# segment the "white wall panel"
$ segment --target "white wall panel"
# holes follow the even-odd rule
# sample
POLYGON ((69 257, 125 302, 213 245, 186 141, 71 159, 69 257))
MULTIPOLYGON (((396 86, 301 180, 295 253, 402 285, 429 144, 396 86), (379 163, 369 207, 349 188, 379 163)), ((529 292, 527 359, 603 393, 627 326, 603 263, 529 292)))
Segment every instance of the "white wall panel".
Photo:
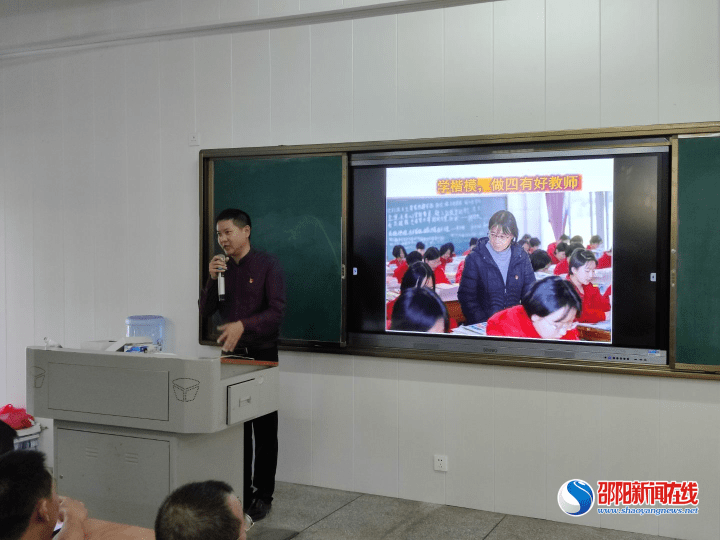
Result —
POLYGON ((40 2, 29 0, 21 0, 19 6, 18 30, 21 36, 32 36, 35 41, 44 41, 49 39, 48 32, 47 7, 44 2, 40 2))
POLYGON ((99 219, 102 214, 97 205, 94 148, 94 68, 96 52, 85 52, 63 58, 61 87, 63 122, 63 160, 61 172, 64 189, 63 211, 64 215, 63 229, 65 306, 65 337, 62 343, 67 347, 78 347, 83 341, 95 339, 95 291, 93 285, 97 269, 95 256, 96 240, 100 238, 99 219))
POLYGON ((353 22, 353 116, 354 140, 383 140, 397 138, 397 19, 394 15, 367 19, 360 19, 353 22))
POLYGON ((716 0, 702 0, 690 2, 678 0, 659 0, 659 123, 668 123, 720 119, 720 26, 720 3, 716 0))
MULTIPOLYGON (((42 42, 44 39, 57 40, 76 36, 82 31, 79 26, 79 16, 82 11, 78 5, 69 5, 64 1, 61 6, 54 3, 43 3, 39 10, 40 13, 46 26, 45 32, 39 37, 21 31, 20 36, 20 43, 42 42)), ((29 1, 28 3, 38 5, 38 3, 29 1)))
POLYGON ((600 125, 600 0, 591 0, 580 2, 569 0, 546 0, 546 121, 545 130, 576 129, 600 125))
POLYGON ((398 15, 397 75, 398 85, 398 137, 403 138, 425 138, 442 136, 444 132, 443 111, 443 74, 444 10, 431 10, 398 15))
POLYGON ((494 403, 495 407, 495 512, 507 513, 545 519, 546 515, 547 428, 546 407, 546 371, 531 369, 496 367, 494 403))
POLYGON ((277 479, 282 481, 312 485, 312 415, 312 358, 310 354, 281 351, 279 356, 280 374, 279 433, 279 449, 277 479))
POLYGON ((17 45, 19 37, 19 26, 17 23, 19 16, 19 0, 0 0, 0 47, 7 48, 17 45))
POLYGON ((708 540, 720 538, 720 516, 717 511, 720 507, 720 463, 717 458, 720 453, 720 400, 716 381, 667 380, 663 378, 660 382, 660 398, 659 463, 658 480, 697 481, 699 489, 699 511, 698 515, 676 516, 663 516, 659 521, 659 536, 687 539, 708 540))
POLYGON ((352 51, 353 29, 352 20, 329 24, 320 24, 311 26, 311 143, 351 141, 353 132, 353 55, 352 51))
POLYGON ((334 10, 343 8, 343 0, 299 0, 299 10, 301 13, 306 12, 318 12, 334 10))
POLYGON ((187 331, 198 327, 198 252, 194 246, 199 246, 198 187, 198 162, 197 147, 188 147, 188 134, 194 130, 194 46, 192 38, 160 42, 160 71, 159 75, 162 182, 162 210, 161 227, 163 243, 163 255, 160 274, 174 279, 162 279, 162 314, 166 319, 166 349, 179 354, 192 356, 197 354, 198 340, 196 331, 187 331))
POLYGON ((299 0, 274 0, 270 2, 264 1, 259 1, 260 13, 260 17, 276 17, 294 15, 299 13, 299 0))
POLYGON ((620 0, 601 0, 601 126, 605 127, 650 124, 659 122, 658 109, 658 17, 657 0, 638 0, 631 2, 620 0))
POLYGON ((232 39, 232 80, 233 146, 269 146, 272 142, 271 128, 270 77, 270 49, 269 30, 234 34, 232 39), (246 52, 253 51, 252 55, 246 52))
MULTIPOLYGON (((97 193, 97 211, 102 224, 98 229, 98 240, 96 244, 94 254, 97 271, 94 282, 96 339, 115 339, 125 334, 125 319, 128 315, 128 259, 137 257, 128 256, 128 217, 133 215, 128 206, 128 166, 133 157, 128 155, 126 60, 127 50, 123 48, 109 48, 101 51, 94 57, 95 135, 95 169, 94 174, 97 193)), ((132 201, 137 202, 137 197, 133 193, 132 201)))
POLYGON ((444 10, 444 130, 446 136, 457 136, 493 133, 494 84, 493 79, 493 2, 444 10))
POLYGON ((162 182, 160 160, 159 49, 159 43, 148 43, 128 47, 126 56, 128 153, 128 209, 127 267, 128 277, 128 315, 139 315, 160 314, 162 310, 161 296, 163 275, 159 272, 148 272, 149 269, 160 268, 164 247, 160 233, 161 227, 162 182))
POLYGON ((34 296, 32 269, 35 263, 33 244, 34 217, 33 212, 33 172, 34 156, 32 127, 33 83, 33 68, 31 63, 7 69, 4 89, 6 93, 5 124, 7 135, 5 140, 7 160, 4 167, 7 180, 5 186, 5 216, 6 254, 5 264, 6 310, 7 367, 5 373, 8 381, 16 381, 7 387, 7 401, 16 405, 25 403, 25 348, 34 338, 34 320, 32 306, 34 302, 27 301, 34 296))
POLYGON ((399 400, 398 391, 398 360, 358 356, 354 361, 354 484, 353 490, 391 497, 398 497, 398 442, 399 438, 398 413, 399 400))
POLYGON ((495 457, 494 425, 495 419, 494 394, 494 370, 492 366, 460 364, 447 371, 446 405, 445 410, 445 451, 448 456, 449 469, 446 475, 446 504, 490 511, 494 511, 495 473, 494 469, 495 457))
POLYGON ((221 21, 229 21, 252 20, 259 17, 260 4, 260 0, 220 0, 218 10, 219 17, 221 21))
POLYGON ((434 454, 446 454, 445 443, 445 367, 442 363, 422 361, 400 360, 398 363, 399 389, 399 497, 401 498, 433 503, 445 503, 445 472, 434 471, 434 454))
MULTIPOLYGON (((231 67, 232 37, 227 35, 199 37, 195 39, 195 47, 196 129, 200 137, 200 148, 217 148, 230 147, 232 140, 232 115, 227 112, 231 110, 232 98, 232 71, 231 67)), ((196 146, 195 150, 200 151, 196 146)))
POLYGON ((312 476, 314 485, 344 490, 353 490, 353 416, 353 357, 345 355, 318 354, 312 357, 313 382, 312 405, 312 476))
MULTIPOLYGON (((613 481, 617 480, 628 481, 644 479, 658 479, 659 439, 659 391, 660 379, 645 377, 625 377, 617 375, 602 375, 601 436, 600 476, 602 480, 613 481)), ((619 529, 646 534, 658 535, 658 516, 601 515, 601 527, 611 529, 619 529)))
POLYGON ((545 23, 544 0, 509 0, 494 4, 494 132, 501 133, 539 131, 545 129, 545 23))
POLYGON ((183 12, 182 3, 177 0, 155 0, 145 3, 145 12, 147 28, 156 28, 177 27, 181 25, 183 20, 183 12))
POLYGON ((271 103, 272 142, 276 145, 283 144, 301 144, 310 140, 311 97, 310 54, 310 26, 301 26, 270 31, 271 103))
MULTIPOLYGON (((90 33, 97 35, 112 32, 112 10, 113 0, 99 0, 84 4, 76 15, 78 32, 80 36, 86 35, 90 33)), ((59 38, 63 36, 56 36, 59 38)))
POLYGON ((187 24, 196 25, 215 23, 219 21, 219 8, 220 0, 182 0, 182 8, 183 22, 187 24))
POLYGON ((33 61, 33 92, 32 123, 34 156, 29 166, 34 169, 33 202, 34 208, 32 253, 35 261, 43 262, 34 266, 34 338, 31 344, 41 344, 45 336, 62 343, 65 331, 63 313, 65 301, 63 288, 64 278, 63 266, 64 260, 63 230, 64 194, 64 185, 57 169, 63 158, 63 138, 61 94, 57 92, 62 80, 61 63, 58 58, 33 61))
POLYGON ((114 33, 137 32, 146 29, 146 13, 144 3, 130 2, 115 3, 112 7, 112 30, 114 33))
POLYGON ((547 485, 545 499, 547 507, 547 519, 596 527, 600 526, 599 514, 594 511, 579 517, 569 516, 562 512, 557 503, 557 494, 561 486, 569 480, 580 479, 588 483, 595 489, 600 478, 600 458, 601 434, 598 429, 601 424, 601 375, 594 373, 582 373, 565 371, 547 370, 547 485))

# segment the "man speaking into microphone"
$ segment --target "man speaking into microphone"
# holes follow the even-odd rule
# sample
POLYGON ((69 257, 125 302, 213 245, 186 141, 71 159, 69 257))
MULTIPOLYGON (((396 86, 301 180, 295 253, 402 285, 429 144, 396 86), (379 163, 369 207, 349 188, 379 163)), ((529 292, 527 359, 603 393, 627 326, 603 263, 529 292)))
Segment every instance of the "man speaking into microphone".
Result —
MULTIPOLYGON (((199 303, 201 316, 207 317, 218 311, 224 323, 217 328, 221 331, 218 341, 224 351, 258 360, 278 362, 277 340, 286 304, 284 281, 279 261, 271 255, 254 249, 250 245, 251 221, 247 213, 238 209, 224 209, 216 218, 217 240, 226 255, 215 255, 209 262, 210 277, 201 292, 199 303)), ((243 501, 246 511, 255 522, 263 519, 270 510, 275 486, 278 450, 278 413, 276 411, 245 423, 244 444, 244 480, 243 501), (255 439, 254 450, 254 474, 252 474, 253 454, 253 434, 255 439)))

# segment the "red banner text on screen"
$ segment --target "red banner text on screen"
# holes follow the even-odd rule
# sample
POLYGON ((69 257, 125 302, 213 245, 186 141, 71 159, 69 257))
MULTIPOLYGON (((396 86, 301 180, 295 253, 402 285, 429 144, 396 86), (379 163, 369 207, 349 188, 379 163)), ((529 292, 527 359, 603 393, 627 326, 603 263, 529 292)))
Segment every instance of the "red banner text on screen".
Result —
POLYGON ((436 194, 441 195, 486 194, 515 193, 552 192, 582 191, 582 175, 577 174, 520 176, 477 178, 445 178, 437 180, 436 187, 436 194))

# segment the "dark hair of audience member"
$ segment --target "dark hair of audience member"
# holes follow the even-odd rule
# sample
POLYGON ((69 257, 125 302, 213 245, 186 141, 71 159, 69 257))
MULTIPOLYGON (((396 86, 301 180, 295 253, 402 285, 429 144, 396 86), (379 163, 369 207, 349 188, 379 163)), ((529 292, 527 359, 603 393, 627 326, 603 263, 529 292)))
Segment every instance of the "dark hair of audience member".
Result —
POLYGON ((567 243, 570 239, 569 235, 563 234, 559 237, 559 242, 565 242, 567 243))
POLYGON ((425 287, 405 289, 396 300, 391 317, 390 329, 398 331, 428 332, 441 319, 444 324, 444 332, 448 333, 450 324, 448 312, 446 306, 435 292, 425 287))
POLYGON ((28 527, 36 506, 41 499, 48 499, 52 497, 52 477, 45 467, 45 456, 40 452, 32 450, 14 450, 0 456, 0 538, 11 540, 20 539, 28 527))
POLYGON ((549 277, 536 281, 521 300, 521 304, 529 317, 536 315, 540 317, 545 317, 559 309, 566 308, 562 316, 565 316, 569 310, 574 308, 577 314, 581 312, 582 305, 582 301, 574 286, 568 281, 563 279, 558 276, 549 276, 549 277))
MULTIPOLYGON (((500 210, 491 216, 488 226, 488 230, 490 231, 495 227, 499 227, 502 233, 510 235, 515 239, 517 239, 519 234, 516 220, 513 214, 506 210, 500 210)), ((528 239, 531 236, 527 235, 528 239)))
POLYGON ((524 248, 525 244, 529 246, 529 242, 527 239, 523 239, 521 238, 517 243, 519 246, 524 248))
POLYGON ((440 257, 440 253, 438 249, 433 246, 434 247, 429 247, 425 252, 423 257, 425 261, 429 261, 437 259, 440 257))
POLYGON ((209 481, 192 483, 182 486, 169 495, 162 504, 158 512, 155 522, 155 530, 156 540, 189 540, 200 539, 225 540, 237 540, 241 524, 240 519, 234 515, 228 504, 228 497, 234 492, 226 482, 211 480, 209 481))
POLYGON ((568 274, 573 274, 573 270, 584 266, 590 262, 595 262, 597 265, 597 259, 592 251, 582 248, 578 248, 573 251, 568 260, 568 274))
POLYGON ((560 252, 565 253, 566 250, 568 246, 567 242, 562 241, 558 243, 557 242, 555 252, 556 254, 560 252))
POLYGON ((417 242, 416 245, 416 250, 423 249, 425 249, 425 244, 422 242, 417 242))
POLYGON ((405 260, 408 265, 409 266, 417 262, 421 262, 423 259, 423 255, 421 254, 417 251, 412 251, 406 256, 405 260))
POLYGON ((570 243, 578 243, 583 244, 583 237, 580 235, 575 235, 570 239, 570 243))
POLYGON ((536 237, 533 237, 529 239, 529 243, 531 247, 536 247, 540 245, 541 243, 540 239, 536 237))
POLYGON ((473 246, 477 245, 478 239, 477 237, 471 237, 469 241, 469 247, 473 247, 473 246))
POLYGON ((0 420, 0 455, 15 449, 14 448, 14 440, 17 435, 16 431, 6 423, 0 420))
POLYGON ((400 287, 401 291, 411 288, 415 288, 422 287, 426 280, 432 285, 432 290, 435 291, 435 274, 428 264, 423 262, 416 262, 409 266, 402 279, 400 287))
POLYGON ((392 253, 393 257, 397 258, 402 256, 402 258, 405 258, 407 254, 404 247, 401 245, 397 245, 393 247, 392 253))
POLYGON ((603 241, 601 237, 598 235, 593 235, 590 239, 590 244, 600 245, 603 241))
POLYGON ((544 269, 552 262, 550 257, 548 253, 544 250, 539 249, 530 254, 530 259, 534 272, 544 269))

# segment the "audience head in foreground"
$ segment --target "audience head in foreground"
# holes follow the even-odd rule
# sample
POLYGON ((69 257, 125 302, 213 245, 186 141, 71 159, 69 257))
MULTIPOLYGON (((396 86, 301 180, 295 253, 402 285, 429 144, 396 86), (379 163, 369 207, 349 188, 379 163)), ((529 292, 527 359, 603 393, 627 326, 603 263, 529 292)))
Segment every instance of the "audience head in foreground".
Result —
POLYGON ((44 454, 30 450, 16 450, 0 456, 0 540, 26 540, 30 539, 47 540, 51 539, 58 519, 63 522, 63 527, 55 539, 84 539, 82 523, 88 515, 83 504, 73 500, 61 498, 56 494, 50 473, 46 470, 44 454))
POLYGON ((229 485, 221 481, 211 480, 202 482, 189 483, 178 488, 165 499, 158 512, 155 523, 156 540, 199 540, 203 539, 224 540, 245 540, 247 531, 253 524, 243 512, 242 504, 233 492, 229 485))

